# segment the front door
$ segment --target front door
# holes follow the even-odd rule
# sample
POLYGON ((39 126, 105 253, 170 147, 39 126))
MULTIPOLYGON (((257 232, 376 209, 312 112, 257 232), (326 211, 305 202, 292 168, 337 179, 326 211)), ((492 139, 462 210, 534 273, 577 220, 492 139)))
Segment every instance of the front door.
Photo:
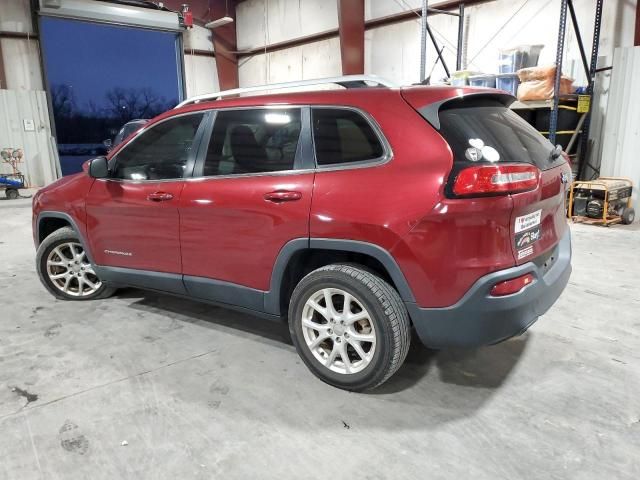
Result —
POLYGON ((269 290, 272 270, 278 254, 285 244, 291 240, 308 238, 309 215, 314 176, 310 155, 305 143, 307 111, 299 108, 273 109, 256 108, 240 110, 224 110, 217 112, 207 150, 192 179, 185 184, 180 203, 182 258, 185 285, 190 294, 199 297, 242 306, 256 310, 262 310, 262 292, 269 290))
POLYGON ((110 162, 110 178, 95 180, 86 200, 88 237, 95 263, 102 266, 181 274, 178 206, 184 185, 184 179, 190 176, 195 162, 195 151, 204 127, 200 129, 205 113, 196 113, 171 118, 157 123, 145 129, 114 155, 110 162))

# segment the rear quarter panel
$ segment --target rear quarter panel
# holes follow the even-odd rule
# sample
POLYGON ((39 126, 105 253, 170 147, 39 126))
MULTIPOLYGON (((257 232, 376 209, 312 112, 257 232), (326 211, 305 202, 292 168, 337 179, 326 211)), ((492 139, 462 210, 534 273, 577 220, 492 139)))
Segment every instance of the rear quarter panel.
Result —
POLYGON ((327 238, 345 238, 373 243, 390 251, 416 224, 418 220, 438 202, 440 190, 451 163, 450 153, 444 140, 424 122, 414 110, 403 101, 398 91, 380 90, 377 95, 368 95, 359 102, 355 101, 349 104, 368 113, 379 125, 391 148, 391 159, 382 165, 319 169, 316 174, 310 221, 310 232, 312 237, 327 238))
MULTIPOLYGON (((401 97, 399 91, 381 90, 369 94, 361 101, 355 100, 348 104, 364 111, 375 119, 390 145, 392 156, 388 162, 378 166, 331 169, 319 169, 316 173, 310 220, 310 234, 312 238, 350 239, 374 244, 392 253, 412 288, 415 297, 429 282, 429 275, 415 264, 420 261, 407 245, 403 245, 407 234, 419 224, 422 218, 439 204, 447 175, 451 167, 452 159, 449 147, 439 134, 422 119, 401 97)), ((428 243, 419 248, 430 248, 428 243)))

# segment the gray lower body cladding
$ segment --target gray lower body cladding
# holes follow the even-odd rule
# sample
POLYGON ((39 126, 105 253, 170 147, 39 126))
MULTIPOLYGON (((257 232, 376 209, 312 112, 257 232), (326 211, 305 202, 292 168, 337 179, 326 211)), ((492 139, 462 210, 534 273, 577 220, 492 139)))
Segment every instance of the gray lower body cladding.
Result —
POLYGON ((421 341, 427 346, 437 348, 452 346, 472 347, 497 343, 522 333, 528 328, 555 303, 567 285, 571 272, 571 245, 570 230, 565 235, 543 263, 534 261, 522 265, 492 273, 480 278, 464 296, 461 300, 452 306, 443 308, 421 308, 411 301, 405 303, 421 341), (531 272, 536 280, 517 293, 500 297, 492 297, 489 292, 496 283, 523 275, 531 272))

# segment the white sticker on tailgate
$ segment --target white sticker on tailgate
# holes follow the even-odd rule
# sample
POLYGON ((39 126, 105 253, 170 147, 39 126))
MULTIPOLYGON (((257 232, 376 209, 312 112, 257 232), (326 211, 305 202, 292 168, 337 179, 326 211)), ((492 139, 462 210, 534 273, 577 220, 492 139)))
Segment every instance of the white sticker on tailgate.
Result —
POLYGON ((534 227, 540 224, 542 210, 538 210, 531 213, 520 217, 516 217, 515 222, 515 234, 520 232, 534 227))
POLYGON ((533 254, 533 245, 531 245, 519 251, 518 252, 517 259, 520 260, 532 254, 533 254))

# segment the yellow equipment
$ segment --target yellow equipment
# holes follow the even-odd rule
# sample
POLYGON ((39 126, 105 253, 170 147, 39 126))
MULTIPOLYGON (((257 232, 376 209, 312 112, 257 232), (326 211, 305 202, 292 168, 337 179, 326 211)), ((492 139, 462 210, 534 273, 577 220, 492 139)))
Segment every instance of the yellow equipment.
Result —
POLYGON ((590 181, 574 181, 571 186, 569 199, 568 216, 572 221, 591 224, 598 224, 606 226, 618 223, 629 224, 634 221, 635 213, 632 207, 632 193, 633 185, 630 179, 619 177, 601 177, 596 180, 590 181))

